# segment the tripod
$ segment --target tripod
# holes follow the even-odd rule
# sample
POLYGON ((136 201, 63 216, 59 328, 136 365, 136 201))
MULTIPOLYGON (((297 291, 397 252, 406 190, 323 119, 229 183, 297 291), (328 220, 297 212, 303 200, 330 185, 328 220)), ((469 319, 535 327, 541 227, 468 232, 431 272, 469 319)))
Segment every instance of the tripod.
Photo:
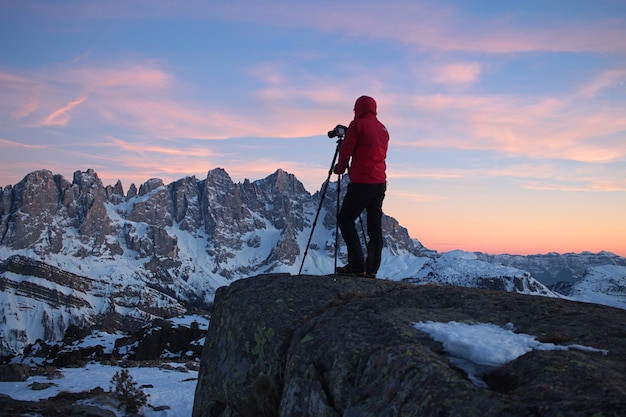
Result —
MULTIPOLYGON (((338 134, 337 145, 326 180, 322 188, 322 192, 320 200, 306 247, 298 275, 301 275, 302 271, 308 252, 308 251, 313 235, 321 210, 325 196, 336 162, 340 149, 344 139, 344 134, 338 134)), ((336 221, 335 230, 334 266, 333 270, 333 274, 336 275, 338 251, 338 244, 339 226, 338 221, 336 221)), ((341 182, 342 174, 338 174, 337 187, 336 220, 338 218, 340 206, 341 182)), ((358 220, 360 220, 362 229, 363 229, 363 223, 360 215, 358 220)))

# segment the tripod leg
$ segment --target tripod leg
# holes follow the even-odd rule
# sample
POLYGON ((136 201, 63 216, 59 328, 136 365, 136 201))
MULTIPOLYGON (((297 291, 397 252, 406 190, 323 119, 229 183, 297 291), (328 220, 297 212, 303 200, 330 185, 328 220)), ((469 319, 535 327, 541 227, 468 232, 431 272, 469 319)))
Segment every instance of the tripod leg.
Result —
POLYGON ((322 193, 318 207, 316 215, 314 219, 312 227, 307 243, 298 275, 301 275, 303 267, 313 235, 320 213, 330 179, 333 173, 334 168, 341 145, 343 141, 343 138, 340 138, 337 142, 336 148, 326 180, 322 189, 322 193))
POLYGON ((339 220, 338 222, 340 206, 341 184, 341 180, 342 176, 338 173, 337 188, 336 216, 335 238, 334 259, 334 264, 333 273, 336 279, 338 251, 339 246, 338 242, 339 228, 339 220))

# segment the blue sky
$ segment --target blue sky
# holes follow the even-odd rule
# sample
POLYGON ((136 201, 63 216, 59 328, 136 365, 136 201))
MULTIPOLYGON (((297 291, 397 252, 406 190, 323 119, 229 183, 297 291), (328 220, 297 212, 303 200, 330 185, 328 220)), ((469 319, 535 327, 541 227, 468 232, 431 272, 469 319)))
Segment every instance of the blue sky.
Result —
POLYGON ((262 179, 280 168, 296 175, 310 192, 320 189, 336 147, 325 133, 337 124, 350 122, 354 100, 365 93, 377 99, 380 118, 392 134, 388 158, 388 191, 384 209, 428 247, 442 251, 457 249, 518 254, 609 250, 626 257, 626 15, 625 1, 316 1, 74 1, 0 1, 0 186, 15 184, 31 171, 46 168, 71 180, 74 171, 93 168, 106 185, 121 180, 125 189, 155 177, 170 182, 191 174, 202 179, 210 169, 223 166, 235 181, 262 179))

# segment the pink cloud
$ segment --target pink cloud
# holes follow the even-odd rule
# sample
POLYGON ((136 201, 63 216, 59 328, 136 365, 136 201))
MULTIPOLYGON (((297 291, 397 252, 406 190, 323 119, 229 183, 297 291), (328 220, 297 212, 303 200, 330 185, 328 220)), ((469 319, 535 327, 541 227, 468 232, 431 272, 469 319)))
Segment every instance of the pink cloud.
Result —
POLYGON ((626 192, 626 182, 622 181, 609 181, 611 180, 603 181, 593 180, 591 181, 579 182, 575 185, 552 182, 553 183, 547 183, 535 181, 524 184, 524 188, 532 190, 547 191, 585 192, 626 192))
POLYGON ((34 145, 21 143, 6 139, 4 139, 0 138, 0 148, 19 149, 45 149, 46 147, 42 145, 34 145))
POLYGON ((408 202, 412 203, 428 203, 446 200, 446 197, 442 194, 437 195, 435 194, 430 194, 413 192, 401 191, 395 191, 393 197, 394 200, 410 201, 408 202))
POLYGON ((40 98, 37 96, 35 96, 27 103, 21 107, 15 110, 12 114, 12 118, 18 120, 22 119, 34 113, 39 107, 40 98))
MULTIPOLYGON (((289 77, 277 70, 269 79, 274 83, 251 94, 262 104, 251 114, 242 108, 232 109, 221 103, 202 103, 185 100, 178 96, 179 81, 153 64, 132 64, 98 68, 86 67, 23 77, 0 73, 0 86, 22 86, 19 93, 12 93, 12 98, 27 97, 26 103, 10 111, 13 116, 39 116, 45 126, 64 127, 71 120, 76 123, 102 123, 129 128, 137 137, 169 139, 173 138, 212 139, 249 136, 270 137, 303 137, 323 134, 335 123, 347 123, 351 116, 352 97, 359 95, 356 85, 370 78, 365 74, 353 84, 330 88, 328 82, 316 80, 294 87, 289 77)), ((624 71, 616 70, 607 72, 580 89, 580 93, 569 97, 541 98, 505 96, 437 95, 417 96, 384 94, 377 97, 385 122, 395 127, 396 131, 417 129, 431 133, 432 140, 420 138, 418 146, 444 146, 468 149, 489 149, 535 156, 571 159, 593 162, 616 160, 624 156, 626 147, 606 141, 589 141, 590 138, 609 136, 626 130, 625 111, 619 104, 598 108, 587 100, 590 94, 622 82, 624 71)), ((445 80, 470 80, 481 71, 474 64, 449 65, 445 80)), ((394 136, 398 142, 408 141, 400 136, 394 136)))
POLYGON ((30 116, 39 122, 30 125, 64 127, 71 123, 77 126, 104 124, 127 128, 142 137, 159 138, 221 139, 229 137, 257 136, 262 137, 286 137, 319 135, 328 130, 330 124, 347 121, 336 120, 338 113, 350 118, 352 101, 358 96, 322 80, 312 80, 313 84, 296 88, 289 85, 290 79, 278 70, 263 80, 270 83, 267 87, 252 93, 249 108, 231 108, 225 103, 194 102, 182 97, 178 91, 185 90, 171 74, 161 69, 154 63, 138 64, 120 64, 103 67, 47 68, 39 73, 32 73, 27 77, 18 77, 5 73, 3 77, 11 92, 7 111, 16 119, 30 116), (294 102, 308 103, 294 106, 294 102), (258 100, 259 105, 254 105, 252 100, 258 100))
MULTIPOLYGON (((413 110, 420 118, 409 122, 430 133, 432 139, 420 139, 414 144, 424 146, 493 150, 542 158, 567 159, 590 162, 600 162, 615 161, 626 156, 624 141, 620 144, 620 132, 626 131, 626 110, 619 103, 609 104, 599 107, 594 103, 576 96, 555 98, 499 96, 434 95, 417 97, 413 101, 413 110), (610 140, 598 140, 612 136, 617 138, 610 140)), ((399 112, 399 119, 411 120, 406 109, 399 112)))
POLYGON ((500 54, 535 52, 600 52, 622 54, 626 54, 626 44, 619 40, 626 38, 626 30, 619 21, 608 22, 578 22, 574 21, 559 24, 549 28, 524 27, 523 25, 514 26, 514 22, 509 22, 505 25, 487 21, 475 22, 465 21, 460 24, 461 30, 451 29, 444 33, 436 40, 436 47, 447 50, 467 51, 500 54), (474 30, 478 26, 482 27, 481 31, 474 30))
POLYGON ((483 68, 481 64, 476 62, 468 62, 464 63, 455 63, 443 65, 435 68, 434 69, 433 81, 441 84, 471 84, 478 80, 483 71, 483 68))
POLYGON ((252 159, 217 163, 211 158, 174 158, 168 157, 162 158, 154 155, 144 158, 138 158, 134 155, 121 154, 118 161, 125 167, 114 171, 109 167, 103 167, 97 170, 99 176, 105 184, 113 184, 120 178, 125 178, 129 183, 141 184, 150 178, 161 178, 166 184, 187 176, 193 175, 202 180, 208 171, 218 166, 226 170, 234 182, 242 182, 246 179, 253 181, 266 177, 280 168, 287 172, 296 174, 299 181, 301 181, 309 192, 317 192, 324 180, 324 171, 318 166, 305 166, 287 161, 267 160, 258 160, 252 159))
POLYGON ((66 126, 68 123, 70 118, 69 114, 71 110, 83 103, 87 98, 87 96, 83 96, 54 111, 45 118, 41 123, 41 125, 46 126, 66 126))
POLYGON ((588 83, 580 87, 577 93, 584 98, 591 98, 608 89, 626 86, 626 68, 614 68, 605 71, 588 83))
POLYGON ((40 92, 46 85, 37 80, 27 76, 0 71, 0 95, 2 98, 0 101, 0 118, 6 117, 6 120, 21 120, 33 114, 39 109, 40 103, 40 92))
POLYGON ((112 67, 81 67, 59 74, 60 81, 67 82, 78 83, 84 86, 90 91, 94 91, 103 90, 116 87, 125 89, 129 88, 134 91, 138 90, 156 88, 169 88, 174 78, 168 73, 150 63, 139 64, 131 63, 112 67))
POLYGON ((517 18, 514 14, 503 14, 498 17, 483 18, 469 15, 446 4, 408 0, 393 3, 359 2, 317 3, 303 13, 301 5, 284 3, 276 4, 247 4, 245 8, 235 6, 218 8, 217 12, 222 16, 236 20, 255 21, 280 26, 301 28, 305 27, 346 36, 370 39, 384 39, 426 50, 463 51, 498 54, 506 54, 524 52, 549 51, 583 52, 588 51, 626 54, 626 30, 623 17, 602 21, 574 20, 562 20, 557 24, 545 27, 535 27, 517 18))
POLYGON ((199 146, 188 149, 182 149, 178 147, 172 147, 171 143, 168 144, 171 146, 159 146, 148 143, 132 143, 113 137, 109 137, 113 145, 120 148, 124 152, 157 154, 167 156, 191 157, 198 158, 206 158, 214 155, 214 153, 205 147, 201 147, 199 146))
POLYGON ((88 120, 94 120, 94 115, 99 115, 108 123, 132 128, 146 136, 165 137, 218 138, 234 135, 251 135, 260 133, 255 125, 234 112, 212 110, 205 104, 181 101, 176 96, 176 83, 171 75, 153 65, 133 64, 108 67, 83 67, 66 70, 61 68, 48 69, 44 72, 18 76, 8 73, 0 73, 0 91, 6 91, 5 99, 0 106, 0 114, 5 111, 16 120, 29 116, 40 117, 39 126, 65 127, 70 122, 70 114, 77 123, 84 123, 88 120))
MULTIPOLYGON (((30 90, 31 102, 37 97, 39 113, 44 112, 43 125, 66 126, 71 113, 76 123, 84 123, 97 115, 108 124, 130 128, 144 137, 169 138, 218 139, 241 136, 266 136, 277 137, 319 134, 321 117, 327 121, 332 119, 330 109, 320 116, 290 104, 291 100, 305 98, 314 103, 340 100, 339 94, 331 88, 320 91, 314 88, 292 91, 277 86, 271 89, 261 90, 256 97, 264 103, 253 116, 246 114, 245 109, 229 109, 225 103, 203 103, 186 100, 180 97, 180 90, 184 90, 175 77, 152 64, 121 65, 106 67, 82 67, 69 70, 49 70, 44 74, 32 74, 43 87, 30 90), (72 93, 80 95, 79 99, 65 98, 72 93)), ((14 114, 27 114, 24 107, 12 110, 14 114)))

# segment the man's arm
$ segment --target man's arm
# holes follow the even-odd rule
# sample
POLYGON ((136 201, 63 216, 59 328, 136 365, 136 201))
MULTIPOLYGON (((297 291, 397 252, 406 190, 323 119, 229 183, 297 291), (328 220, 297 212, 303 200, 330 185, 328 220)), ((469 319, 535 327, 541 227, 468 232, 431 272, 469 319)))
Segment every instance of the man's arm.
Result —
POLYGON ((338 158, 338 162, 335 167, 334 172, 337 174, 343 174, 347 168, 350 158, 353 154, 354 148, 356 146, 357 138, 356 125, 353 119, 348 128, 346 132, 345 137, 341 145, 338 158))

